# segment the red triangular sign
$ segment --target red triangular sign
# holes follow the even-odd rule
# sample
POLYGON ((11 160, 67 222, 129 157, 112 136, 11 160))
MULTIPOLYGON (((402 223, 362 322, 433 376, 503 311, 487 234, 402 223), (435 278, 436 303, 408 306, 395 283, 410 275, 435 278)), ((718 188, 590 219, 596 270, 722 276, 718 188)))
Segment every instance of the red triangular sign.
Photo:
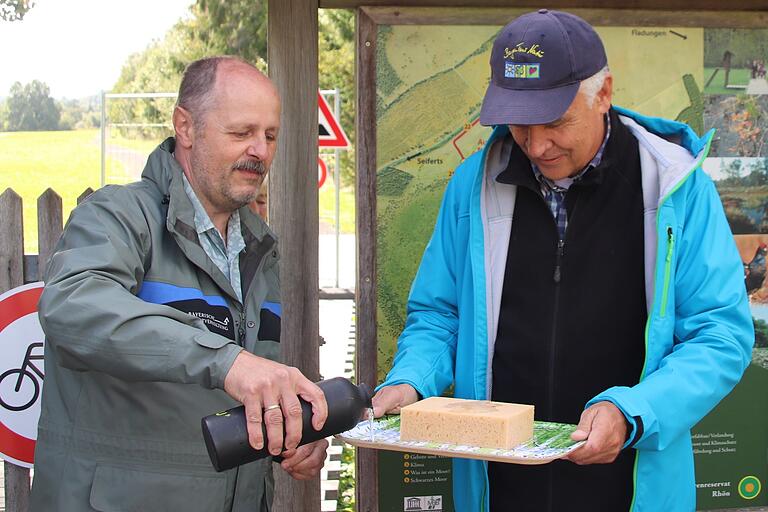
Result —
POLYGON ((348 148, 350 144, 348 138, 341 127, 340 123, 336 120, 331 111, 327 102, 320 92, 318 92, 318 109, 319 131, 319 147, 348 148))

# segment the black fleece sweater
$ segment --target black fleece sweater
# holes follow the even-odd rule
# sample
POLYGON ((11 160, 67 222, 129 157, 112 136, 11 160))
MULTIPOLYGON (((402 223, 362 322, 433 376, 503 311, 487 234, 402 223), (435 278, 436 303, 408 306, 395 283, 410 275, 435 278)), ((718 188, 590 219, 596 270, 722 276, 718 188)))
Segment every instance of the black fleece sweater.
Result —
MULTIPOLYGON (((600 165, 590 170, 566 192, 565 200, 569 225, 561 248, 554 218, 542 196, 528 159, 517 146, 513 151, 507 169, 498 176, 497 181, 518 186, 502 293, 501 307, 493 360, 492 400, 534 404, 536 420, 577 423, 586 402, 609 386, 630 386, 638 383, 645 355, 644 332, 647 317, 644 274, 643 205, 638 142, 611 109, 611 132, 600 165)), ((522 466, 494 463, 489 464, 491 511, 539 512, 618 511, 629 509, 633 492, 632 479, 635 452, 628 448, 610 465, 580 466, 562 460, 543 466, 522 466)))

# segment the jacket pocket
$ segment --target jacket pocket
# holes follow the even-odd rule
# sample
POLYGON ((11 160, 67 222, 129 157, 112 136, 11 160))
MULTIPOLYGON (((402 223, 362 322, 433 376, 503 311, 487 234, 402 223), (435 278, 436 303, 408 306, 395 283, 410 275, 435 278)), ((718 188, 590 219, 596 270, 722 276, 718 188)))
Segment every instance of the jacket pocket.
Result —
POLYGON ((211 349, 219 349, 234 341, 218 334, 207 332, 202 332, 193 336, 193 340, 199 345, 211 349))
POLYGON ((125 467, 103 464, 99 464, 96 468, 90 495, 90 506, 101 512, 159 512, 199 510, 204 511, 212 511, 223 510, 227 492, 226 476, 185 474, 159 471, 151 469, 144 470, 137 467, 125 467))

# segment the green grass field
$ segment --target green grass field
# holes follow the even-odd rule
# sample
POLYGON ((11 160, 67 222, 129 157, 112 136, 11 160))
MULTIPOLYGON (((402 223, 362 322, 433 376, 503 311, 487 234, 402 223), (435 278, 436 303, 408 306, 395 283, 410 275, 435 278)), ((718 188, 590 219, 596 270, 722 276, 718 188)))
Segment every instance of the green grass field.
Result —
MULTIPOLYGON (((37 199, 49 187, 61 196, 65 223, 76 203, 76 199, 88 186, 96 190, 100 185, 100 149, 99 130, 88 130, 45 132, 0 132, 0 194, 10 187, 23 198, 24 249, 25 255, 38 253, 37 236, 37 199)), ((340 200, 340 222, 342 233, 354 232, 354 191, 350 188, 342 188, 340 200)), ((321 189, 319 198, 321 222, 333 223, 335 202, 333 183, 329 180, 321 189)), ((110 138, 109 144, 149 153, 159 141, 135 141, 119 138, 110 138)), ((125 182, 131 179, 124 171, 121 163, 113 159, 108 159, 107 164, 109 171, 109 182, 125 182)))
MULTIPOLYGON (((703 92, 708 95, 725 94, 733 95, 743 93, 745 89, 726 89, 724 86, 724 69, 720 68, 716 75, 710 84, 705 88, 703 92)), ((729 85, 738 85, 747 86, 751 77, 751 71, 748 69, 732 68, 729 73, 729 85)), ((716 68, 704 68, 704 84, 709 80, 716 68)))
MULTIPOLYGON (((61 197, 65 221, 76 204, 77 197, 88 187, 95 189, 100 186, 100 150, 98 130, 81 130, 77 131, 37 132, 0 132, 0 193, 11 187, 23 200, 24 250, 25 254, 34 254, 38 253, 37 238, 37 198, 50 187, 61 197)), ((114 174, 120 167, 119 162, 109 162, 114 174)))

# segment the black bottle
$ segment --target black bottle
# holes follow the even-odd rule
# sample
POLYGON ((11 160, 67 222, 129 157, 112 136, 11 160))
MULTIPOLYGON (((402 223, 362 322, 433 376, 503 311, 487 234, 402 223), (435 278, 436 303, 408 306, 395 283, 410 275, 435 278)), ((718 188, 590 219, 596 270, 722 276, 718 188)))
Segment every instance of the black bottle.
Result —
MULTIPOLYGON (((315 383, 324 391, 328 409, 328 416, 324 425, 320 431, 316 431, 311 423, 312 411, 311 404, 300 398, 303 420, 300 446, 353 428, 363 418, 364 410, 371 407, 372 391, 366 384, 356 386, 347 379, 337 377, 315 383)), ((208 453, 214 468, 219 472, 269 456, 266 440, 266 427, 262 423, 262 430, 265 442, 262 450, 254 450, 249 443, 244 405, 202 418, 202 431, 208 453)))

